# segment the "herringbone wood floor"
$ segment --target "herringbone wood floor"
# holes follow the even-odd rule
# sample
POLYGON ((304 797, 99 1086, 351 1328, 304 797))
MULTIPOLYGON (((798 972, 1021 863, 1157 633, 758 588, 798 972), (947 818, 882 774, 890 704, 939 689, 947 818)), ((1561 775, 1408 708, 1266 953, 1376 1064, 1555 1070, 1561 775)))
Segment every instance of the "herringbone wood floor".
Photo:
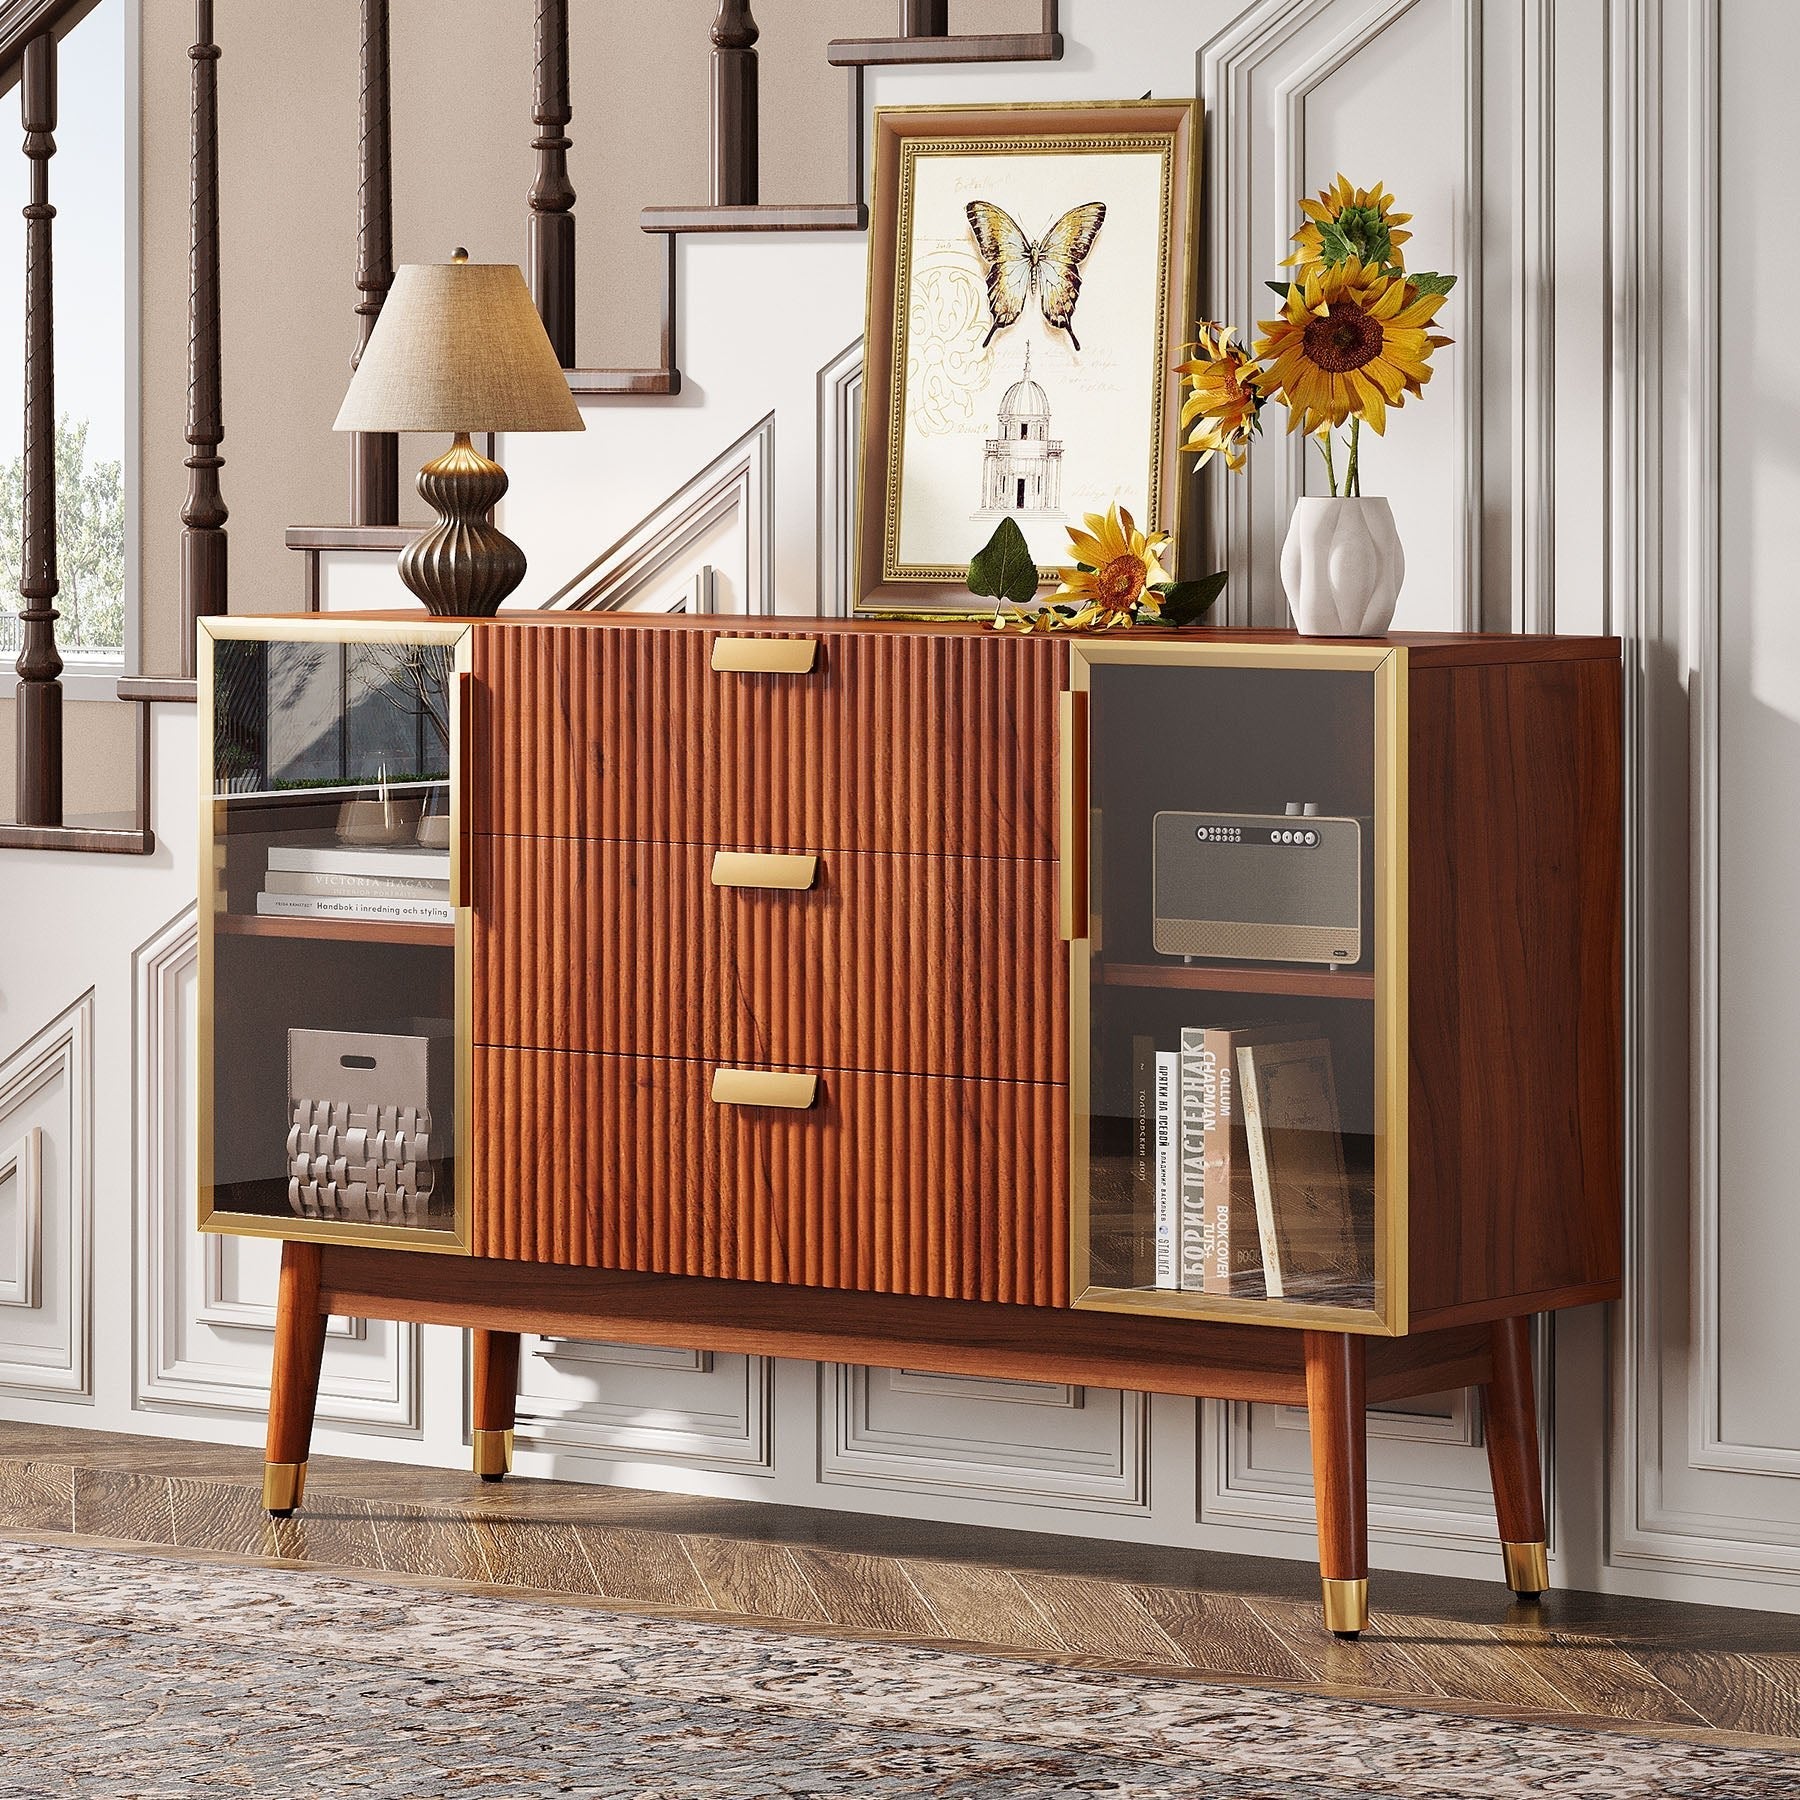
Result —
POLYGON ((1372 1628, 1358 1644, 1339 1643, 1320 1629, 1311 1565, 516 1479, 494 1487, 454 1473, 316 1458, 301 1516, 272 1523, 260 1509, 260 1456, 254 1451, 0 1422, 0 1533, 86 1537, 190 1553, 389 1573, 400 1578, 551 1594, 574 1602, 745 1619, 829 1632, 890 1635, 1184 1676, 1233 1679, 1452 1710, 1554 1718, 1630 1729, 1800 1740, 1800 1619, 1776 1615, 1557 1592, 1531 1608, 1511 1602, 1496 1571, 1492 1584, 1376 1574, 1372 1628))

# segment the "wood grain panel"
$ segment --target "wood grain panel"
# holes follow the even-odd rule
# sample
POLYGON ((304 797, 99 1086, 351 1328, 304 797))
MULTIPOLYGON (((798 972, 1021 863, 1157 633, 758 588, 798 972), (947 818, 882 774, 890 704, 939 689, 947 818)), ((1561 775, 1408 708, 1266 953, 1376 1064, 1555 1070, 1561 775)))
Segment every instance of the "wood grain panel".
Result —
POLYGON ((1409 680, 1410 1302, 1414 1324, 1528 1296, 1521 1312, 1618 1291, 1622 1200, 1621 949, 1623 916, 1619 663, 1592 659, 1413 669, 1409 680))
POLYGON ((810 890, 714 888, 710 847, 486 836, 478 840, 474 948, 475 1040, 492 1045, 1025 1081, 1067 1080, 1067 958, 1057 932, 1054 872, 1049 864, 1025 860, 827 852, 810 890))
POLYGON ((479 631, 473 668, 490 693, 487 730, 475 760, 473 796, 476 831, 808 851, 859 849, 1045 859, 1055 856, 1055 711, 1067 664, 1067 646, 1047 639, 920 627, 886 634, 795 622, 777 630, 641 628, 614 621, 598 629, 535 621, 479 631), (818 638, 816 668, 805 675, 721 673, 710 669, 711 642, 720 635, 818 638))
POLYGON ((713 1063, 479 1047, 474 1066, 475 1255, 535 1262, 1046 1306, 1067 1304, 1068 1255, 1066 1089, 1048 1084, 968 1081, 821 1070, 819 1101, 805 1110, 720 1105, 708 1098, 713 1063))

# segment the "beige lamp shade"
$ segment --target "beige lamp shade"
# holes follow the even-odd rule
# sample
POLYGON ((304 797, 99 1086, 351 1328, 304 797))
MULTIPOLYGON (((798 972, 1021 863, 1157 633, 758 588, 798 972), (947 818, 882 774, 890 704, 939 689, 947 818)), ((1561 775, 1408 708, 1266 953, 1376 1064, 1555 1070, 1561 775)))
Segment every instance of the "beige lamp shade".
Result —
POLYGON ((517 265, 460 262, 399 267, 334 424, 335 431, 506 432, 583 430, 581 416, 517 265))

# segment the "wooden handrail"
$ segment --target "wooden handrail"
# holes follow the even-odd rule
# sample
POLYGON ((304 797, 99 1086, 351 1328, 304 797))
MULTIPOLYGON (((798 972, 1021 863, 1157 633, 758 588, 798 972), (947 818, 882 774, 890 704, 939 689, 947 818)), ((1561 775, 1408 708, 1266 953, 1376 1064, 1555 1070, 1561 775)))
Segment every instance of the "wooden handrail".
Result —
MULTIPOLYGON (((389 0, 362 0, 360 64, 357 304, 358 338, 351 360, 352 371, 360 361, 393 280, 389 24, 389 0)), ((352 432, 350 448, 350 518, 355 524, 392 525, 398 518, 398 434, 352 432)))
POLYGON ((30 160, 30 197, 26 207, 26 260, 21 597, 22 646, 17 661, 17 820, 28 827, 62 825, 62 661, 54 637, 59 585, 56 551, 56 436, 52 254, 53 207, 49 200, 48 171, 57 119, 56 38, 48 30, 26 45, 20 91, 25 156, 30 160))
POLYGON ((0 94, 21 81, 26 50, 31 41, 47 34, 60 40, 98 4, 100 0, 0 0, 0 94))
POLYGON ((536 11, 533 120, 539 130, 531 145, 536 154, 535 178, 529 192, 529 249, 532 293, 547 334, 563 368, 576 367, 575 291, 576 256, 575 191, 568 175, 567 154, 573 143, 566 131, 571 119, 568 0, 538 0, 536 11))
POLYGON ((195 0, 195 42, 192 46, 189 376, 187 432, 189 485, 181 516, 182 674, 194 673, 196 620, 227 611, 227 510, 220 487, 222 423, 217 68, 220 52, 213 35, 213 0, 195 0))
POLYGON ((759 142, 757 44, 759 33, 748 0, 722 0, 711 28, 711 168, 710 203, 714 206, 757 205, 759 186, 758 146, 759 142))

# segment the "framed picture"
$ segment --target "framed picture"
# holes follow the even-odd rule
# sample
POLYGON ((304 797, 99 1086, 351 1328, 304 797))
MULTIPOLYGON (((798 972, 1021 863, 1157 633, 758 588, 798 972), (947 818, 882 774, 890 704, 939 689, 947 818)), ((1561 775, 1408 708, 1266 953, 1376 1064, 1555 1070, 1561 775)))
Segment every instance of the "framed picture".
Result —
POLYGON ((864 615, 988 610, 964 585, 969 561, 1005 517, 1017 521, 1046 584, 1067 557, 1065 525, 1117 502, 1145 529, 1177 530, 1183 472, 1177 459, 1180 347, 1191 332, 1197 174, 1196 102, 1187 100, 879 109, 875 115, 855 608, 864 615))

